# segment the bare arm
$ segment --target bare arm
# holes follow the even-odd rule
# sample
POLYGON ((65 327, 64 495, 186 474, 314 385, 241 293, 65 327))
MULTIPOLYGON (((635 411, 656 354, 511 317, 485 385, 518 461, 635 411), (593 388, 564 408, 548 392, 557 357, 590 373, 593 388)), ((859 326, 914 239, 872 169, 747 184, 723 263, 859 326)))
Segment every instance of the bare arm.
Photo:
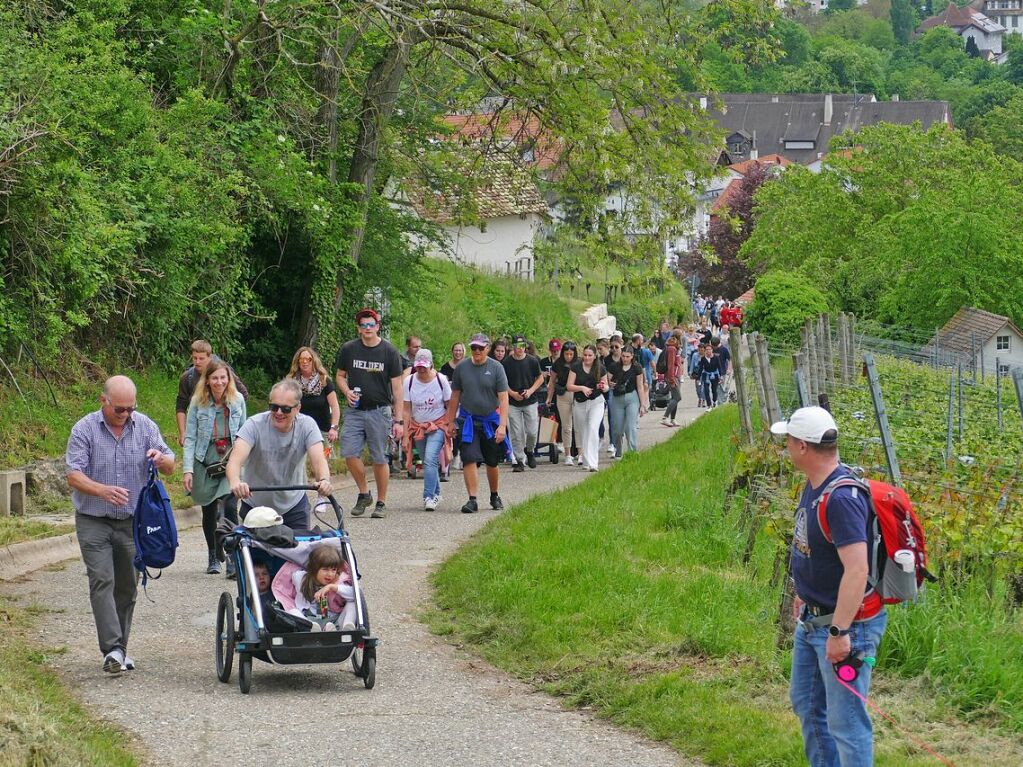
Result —
POLYGON ((332 488, 330 480, 330 471, 321 441, 307 448, 307 454, 317 487, 318 493, 322 496, 328 496, 332 492, 332 488))
POLYGON ((495 439, 500 442, 504 439, 507 429, 509 414, 509 401, 508 390, 498 393, 500 425, 495 433, 495 439))
POLYGON ((339 423, 340 423, 341 411, 338 398, 336 391, 332 391, 327 396, 327 401, 330 412, 330 422, 331 430, 336 431, 339 423))
MULTIPOLYGON (((398 414, 401 410, 404 400, 402 386, 404 376, 400 374, 391 379, 392 395, 392 401, 395 405, 392 409, 392 419, 396 421, 400 421, 398 414)), ((392 432, 396 439, 400 439, 403 433, 402 426, 400 422, 393 424, 392 432)))
POLYGON ((352 390, 348 387, 347 378, 347 372, 339 369, 336 374, 336 380, 337 388, 346 399, 347 402, 350 407, 355 407, 356 396, 352 390))
POLYGON ((241 470, 251 451, 251 444, 236 436, 226 470, 225 475, 231 491, 237 498, 244 499, 251 495, 248 484, 240 480, 241 470))
POLYGON ((185 412, 178 411, 176 414, 176 419, 178 431, 178 440, 179 446, 184 446, 185 434, 186 416, 185 412))
MULTIPOLYGON (((844 571, 839 586, 837 605, 832 620, 832 624, 842 629, 848 629, 853 621, 862 603, 869 571, 866 542, 860 542, 837 548, 837 552, 842 563, 844 571)), ((841 637, 828 637, 826 648, 828 660, 833 663, 839 662, 849 655, 851 648, 850 637, 846 635, 841 637)))

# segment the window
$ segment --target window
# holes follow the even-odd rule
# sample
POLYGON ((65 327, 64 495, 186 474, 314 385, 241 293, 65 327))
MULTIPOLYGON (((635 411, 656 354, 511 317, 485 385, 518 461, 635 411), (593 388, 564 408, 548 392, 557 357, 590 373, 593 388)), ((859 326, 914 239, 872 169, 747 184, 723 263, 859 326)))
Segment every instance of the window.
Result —
POLYGON ((1000 376, 1008 376, 1010 373, 1010 366, 1007 364, 1000 364, 998 372, 1000 376))
POLYGON ((1008 352, 1011 351, 1010 340, 1010 335, 998 335, 996 338, 996 351, 1004 351, 1008 352))

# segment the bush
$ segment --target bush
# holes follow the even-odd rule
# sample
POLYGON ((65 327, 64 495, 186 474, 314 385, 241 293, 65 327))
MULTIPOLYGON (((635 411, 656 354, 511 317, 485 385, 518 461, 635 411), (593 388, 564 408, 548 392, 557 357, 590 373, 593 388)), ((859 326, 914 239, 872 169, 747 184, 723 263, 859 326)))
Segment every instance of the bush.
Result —
POLYGON ((756 330, 773 340, 797 343, 800 338, 800 330, 806 318, 814 317, 829 310, 828 303, 823 293, 803 276, 785 272, 769 272, 758 279, 755 286, 755 298, 744 316, 747 330, 756 330))
POLYGON ((692 314, 691 305, 683 290, 669 290, 664 293, 652 296, 637 297, 632 296, 628 299, 620 299, 610 304, 608 312, 616 318, 617 328, 627 336, 636 332, 642 333, 647 338, 662 320, 666 319, 671 323, 690 320, 692 314))

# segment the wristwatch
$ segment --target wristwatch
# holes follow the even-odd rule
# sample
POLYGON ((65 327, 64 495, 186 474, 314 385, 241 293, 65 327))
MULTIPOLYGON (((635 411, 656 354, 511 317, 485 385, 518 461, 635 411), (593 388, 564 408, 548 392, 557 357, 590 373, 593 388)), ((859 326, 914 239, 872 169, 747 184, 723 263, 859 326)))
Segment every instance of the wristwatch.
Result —
POLYGON ((829 635, 832 637, 840 637, 849 635, 852 629, 842 629, 834 625, 830 625, 828 629, 829 635))

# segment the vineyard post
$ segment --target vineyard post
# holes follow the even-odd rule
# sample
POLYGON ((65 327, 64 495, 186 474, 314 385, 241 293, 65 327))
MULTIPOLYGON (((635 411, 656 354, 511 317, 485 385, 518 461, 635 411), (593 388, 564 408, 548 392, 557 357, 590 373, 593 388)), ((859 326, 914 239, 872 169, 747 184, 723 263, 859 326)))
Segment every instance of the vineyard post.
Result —
POLYGON ((838 324, 837 328, 838 336, 838 346, 839 360, 841 368, 841 380, 843 384, 849 384, 850 375, 848 335, 848 319, 845 312, 840 312, 838 316, 838 324))
POLYGON ((771 423, 767 405, 766 392, 756 344, 757 332, 752 332, 747 337, 747 342, 750 354, 749 358, 753 370, 755 383, 757 389, 758 401, 762 422, 762 429, 769 430, 771 423))
POLYGON ((1003 430, 1002 397, 1001 366, 1000 357, 996 357, 996 367, 995 371, 996 379, 996 399, 997 421, 997 426, 1000 434, 1003 430))
POLYGON ((822 323, 824 330, 824 338, 826 358, 826 371, 828 383, 833 387, 835 380, 834 349, 832 340, 831 327, 831 319, 829 313, 822 314, 822 323))
POLYGON ((847 322, 850 380, 856 376, 856 362, 859 358, 857 353, 855 339, 855 330, 856 316, 852 313, 847 313, 847 322))
POLYGON ((934 339, 935 366, 939 368, 942 364, 940 354, 940 327, 936 329, 934 339))
POLYGON ((985 380, 985 360, 984 347, 985 346, 981 345, 979 350, 980 364, 980 374, 982 384, 985 380))
POLYGON ((825 334, 824 326, 822 320, 822 315, 818 315, 815 324, 815 333, 817 368, 817 378, 818 386, 817 397, 821 393, 827 390, 828 377, 826 371, 827 366, 825 334))
POLYGON ((955 375, 950 372, 949 381, 949 388, 947 412, 947 422, 946 445, 945 456, 947 462, 952 460, 952 449, 954 425, 953 419, 954 415, 955 379, 955 375))
POLYGON ((893 484, 897 486, 902 486, 901 473, 882 395, 880 382, 872 353, 866 351, 862 357, 866 366, 872 402, 886 458, 889 475, 893 484))
POLYGON ((758 334, 756 341, 756 345, 762 371, 769 418, 769 424, 782 420, 782 415, 779 400, 771 366, 767 339, 758 334))
POLYGON ((813 319, 807 318, 804 324, 807 340, 807 359, 809 370, 809 378, 808 382, 811 398, 815 398, 820 390, 820 386, 818 376, 816 334, 813 319))
POLYGON ((1023 417, 1023 367, 1014 367, 1012 371, 1013 381, 1017 398, 1017 404, 1023 417))
POLYGON ((963 384, 962 363, 960 360, 957 365, 958 389, 958 440, 961 441, 963 434, 963 384))
POLYGON ((732 358, 733 376, 740 416, 740 423, 745 440, 749 445, 754 443, 754 435, 750 410, 750 402, 747 397, 745 375, 745 364, 742 360, 742 348, 740 331, 734 327, 729 330, 729 347, 736 351, 732 358))
POLYGON ((806 384, 806 379, 804 371, 804 356, 802 352, 793 354, 793 369, 798 397, 800 407, 806 407, 811 403, 806 384))
POLYGON ((976 334, 971 331, 971 359, 970 364, 972 371, 973 384, 976 384, 977 380, 977 365, 976 334))

